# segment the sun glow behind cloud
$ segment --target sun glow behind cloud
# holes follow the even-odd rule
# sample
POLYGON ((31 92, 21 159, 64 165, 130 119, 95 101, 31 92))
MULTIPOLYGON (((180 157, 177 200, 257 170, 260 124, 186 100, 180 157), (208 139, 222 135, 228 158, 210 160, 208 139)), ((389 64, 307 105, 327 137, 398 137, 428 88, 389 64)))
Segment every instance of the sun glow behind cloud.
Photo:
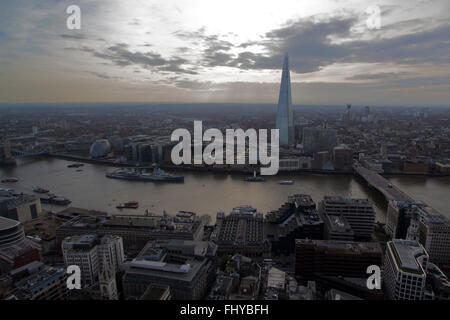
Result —
MULTIPOLYGON (((358 98, 365 95, 370 101, 374 94, 384 103, 405 98, 405 104, 418 99, 412 94, 389 100, 393 91, 401 92, 406 90, 382 91, 388 88, 408 88, 409 93, 414 91, 413 82, 422 93, 426 85, 419 83, 437 77, 446 83, 450 68, 450 59, 445 57, 448 47, 448 29, 449 4, 445 1, 435 1, 432 6, 426 1, 377 1, 382 10, 382 29, 368 30, 366 24, 368 2, 364 1, 232 0, 226 1, 190 0, 147 1, 141 0, 119 1, 78 1, 82 11, 82 30, 74 31, 65 30, 65 9, 70 1, 53 2, 49 0, 36 3, 20 0, 1 4, 0 20, 2 47, 0 58, 0 84, 9 89, 0 95, 0 101, 42 101, 46 99, 61 101, 94 100, 174 101, 251 102, 252 93, 255 102, 275 102, 283 54, 287 51, 291 58, 292 82, 319 87, 338 84, 343 86, 343 96, 352 98, 352 88, 359 90, 358 98)), ((332 96, 315 95, 313 90, 301 91, 301 100, 294 102, 345 103, 332 96)), ((449 98, 439 92, 438 99, 429 103, 441 103, 449 98)), ((428 86, 431 90, 438 88, 437 84, 428 86)))

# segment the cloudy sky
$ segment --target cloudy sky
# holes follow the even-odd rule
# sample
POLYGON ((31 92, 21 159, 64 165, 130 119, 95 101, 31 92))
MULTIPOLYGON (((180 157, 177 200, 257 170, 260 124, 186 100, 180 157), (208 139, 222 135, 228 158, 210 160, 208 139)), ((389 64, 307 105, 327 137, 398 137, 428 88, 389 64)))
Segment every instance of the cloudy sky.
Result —
POLYGON ((311 0, 106 0, 16 0, 0 2, 0 102, 95 102, 99 101, 277 103, 283 55, 289 53, 293 91, 293 103, 298 104, 328 104, 419 105, 450 104, 450 0, 373 1, 311 0), (73 3, 81 8, 81 30, 68 30, 66 8, 73 3), (367 22, 374 5, 380 7, 380 29, 367 22))

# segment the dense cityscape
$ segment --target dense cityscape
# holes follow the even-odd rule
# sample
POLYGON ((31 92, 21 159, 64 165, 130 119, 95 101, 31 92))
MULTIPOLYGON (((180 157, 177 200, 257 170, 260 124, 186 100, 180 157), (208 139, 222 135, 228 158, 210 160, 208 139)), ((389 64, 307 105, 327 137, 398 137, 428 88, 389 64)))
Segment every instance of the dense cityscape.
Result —
MULTIPOLYGON (((171 162, 171 151, 175 144, 169 137, 175 128, 192 126, 192 120, 202 120, 209 127, 222 130, 240 128, 278 128, 287 140, 281 144, 279 170, 294 176, 302 173, 339 174, 353 175, 383 197, 386 209, 385 224, 375 220, 374 203, 368 199, 326 195, 317 203, 307 194, 286 194, 286 202, 277 209, 263 213, 249 204, 237 204, 229 214, 217 209, 217 216, 198 216, 195 212, 183 211, 176 213, 141 211, 138 200, 118 204, 116 208, 139 211, 117 214, 70 206, 72 200, 50 193, 47 185, 36 186, 31 195, 13 188, 18 179, 2 172, 1 209, 2 241, 0 256, 2 269, 1 294, 4 299, 49 299, 228 300, 309 300, 364 299, 449 300, 450 286, 447 276, 450 270, 450 222, 445 214, 410 196, 384 178, 382 174, 445 176, 450 174, 449 109, 411 108, 328 107, 326 114, 321 107, 296 107, 292 113, 288 59, 286 55, 276 122, 269 106, 190 106, 186 111, 184 106, 115 105, 2 107, 2 162, 5 167, 51 158, 65 159, 68 167, 80 172, 85 165, 99 165, 123 168, 106 174, 106 178, 146 180, 150 183, 184 183, 184 177, 167 173, 161 169, 180 169, 171 162), (81 269, 81 289, 68 289, 66 268, 74 265, 81 269), (368 266, 379 266, 383 283, 368 288, 368 266), (289 116, 279 120, 284 108, 294 116, 293 125, 289 125, 289 116), (266 111, 252 115, 255 108, 266 111)), ((260 165, 239 164, 181 165, 183 170, 220 172, 224 174, 241 175, 244 181, 264 183, 264 178, 256 175, 260 165)), ((294 184, 290 179, 279 184, 294 184)))

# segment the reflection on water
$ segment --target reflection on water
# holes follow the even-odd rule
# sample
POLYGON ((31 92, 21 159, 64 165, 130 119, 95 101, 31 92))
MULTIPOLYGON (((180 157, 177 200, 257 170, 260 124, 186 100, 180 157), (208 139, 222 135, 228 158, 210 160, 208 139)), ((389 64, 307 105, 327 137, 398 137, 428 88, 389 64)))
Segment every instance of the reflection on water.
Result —
MULTIPOLYGON (((245 176, 202 172, 179 172, 185 176, 185 183, 160 183, 111 179, 105 178, 105 173, 115 168, 90 164, 85 164, 78 173, 76 168, 67 168, 68 161, 56 159, 44 159, 35 161, 21 163, 16 167, 0 169, 0 178, 16 177, 21 180, 16 183, 1 183, 2 187, 11 187, 19 191, 32 193, 32 189, 37 186, 48 188, 53 193, 70 198, 73 206, 104 211, 111 213, 127 213, 136 214, 144 213, 146 209, 154 213, 161 214, 164 210, 168 213, 174 213, 180 210, 193 211, 200 215, 205 214, 210 215, 214 222, 217 211, 229 212, 233 207, 244 204, 252 205, 263 213, 277 209, 287 200, 288 195, 296 193, 310 194, 316 202, 322 200, 324 195, 339 195, 347 197, 368 198, 375 202, 378 221, 385 221, 385 204, 382 197, 351 176, 343 175, 302 174, 296 175, 285 174, 265 177, 266 181, 262 183, 251 183, 242 181, 245 176), (140 209, 116 209, 116 204, 133 200, 139 201, 140 209), (279 185, 279 180, 294 180, 294 185, 279 185)), ((422 183, 414 177, 413 182, 398 178, 392 178, 393 183, 420 199, 439 209, 445 208, 448 202, 442 195, 450 189, 450 178, 445 181, 438 179, 424 179, 422 183)))

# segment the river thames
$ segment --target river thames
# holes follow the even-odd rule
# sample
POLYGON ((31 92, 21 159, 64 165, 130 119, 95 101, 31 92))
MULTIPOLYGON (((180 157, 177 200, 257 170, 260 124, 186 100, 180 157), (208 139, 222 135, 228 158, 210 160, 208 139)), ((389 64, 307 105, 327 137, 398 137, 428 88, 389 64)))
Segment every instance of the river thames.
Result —
MULTIPOLYGON (((0 178, 15 177, 20 181, 15 183, 1 183, 0 186, 12 188, 19 192, 32 193, 32 189, 37 186, 48 188, 54 194, 67 197, 72 200, 71 206, 104 211, 110 214, 120 213, 143 214, 146 210, 159 215, 165 211, 170 215, 182 210, 195 212, 199 215, 209 215, 214 223, 217 211, 229 212, 233 207, 246 204, 251 205, 263 213, 278 209, 287 199, 289 195, 297 193, 309 194, 317 202, 323 199, 323 195, 337 195, 356 198, 369 198, 374 204, 377 220, 384 223, 386 203, 378 193, 366 187, 366 184, 350 175, 322 174, 280 174, 276 176, 265 176, 265 182, 244 182, 244 175, 221 173, 180 171, 175 172, 185 176, 185 183, 161 183, 119 180, 106 178, 105 173, 115 169, 111 167, 85 163, 80 172, 75 168, 67 168, 69 161, 48 158, 23 162, 14 167, 0 168, 0 178), (132 200, 139 201, 140 205, 139 209, 116 209, 116 204, 132 200), (280 185, 279 180, 294 180, 294 185, 280 185)), ((401 176, 389 178, 391 182, 416 199, 425 202, 450 218, 450 177, 440 178, 401 176)), ((43 204, 43 208, 57 212, 63 208, 43 204)))

